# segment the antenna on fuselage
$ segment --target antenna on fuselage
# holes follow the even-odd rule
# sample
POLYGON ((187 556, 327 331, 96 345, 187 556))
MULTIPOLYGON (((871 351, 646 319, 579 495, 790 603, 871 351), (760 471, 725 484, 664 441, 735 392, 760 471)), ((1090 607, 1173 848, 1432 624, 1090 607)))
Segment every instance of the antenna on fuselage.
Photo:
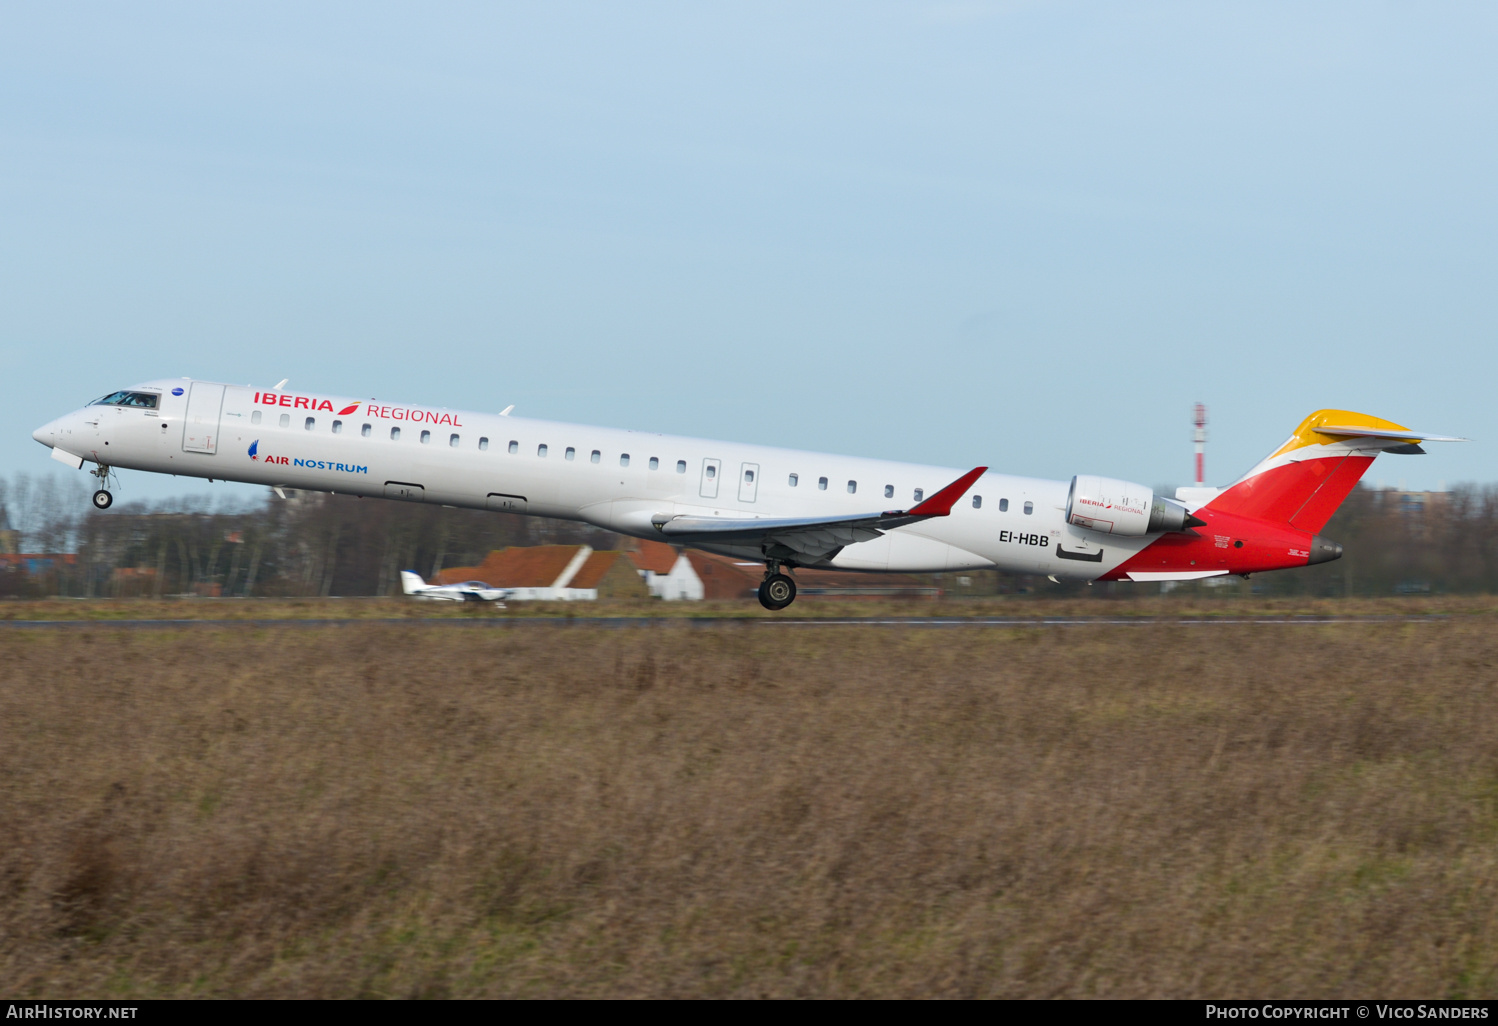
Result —
POLYGON ((280 382, 275 385, 272 390, 279 392, 288 382, 290 378, 283 378, 280 382))
POLYGON ((504 409, 499 415, 502 416, 509 416, 515 407, 515 405, 511 404, 504 409))

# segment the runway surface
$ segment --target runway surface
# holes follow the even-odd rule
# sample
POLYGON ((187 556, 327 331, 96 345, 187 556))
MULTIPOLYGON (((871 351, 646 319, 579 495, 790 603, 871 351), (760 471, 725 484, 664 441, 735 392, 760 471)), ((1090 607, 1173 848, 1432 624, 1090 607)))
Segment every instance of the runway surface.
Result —
POLYGON ((496 617, 474 618, 337 618, 58 620, 0 620, 0 628, 25 629, 57 629, 99 627, 138 629, 197 627, 318 627, 377 626, 495 628, 547 627, 599 627, 616 629, 681 625, 696 627, 734 625, 785 628, 848 626, 903 627, 927 629, 977 627, 1036 628, 1061 627, 1149 627, 1172 626, 1203 627, 1258 625, 1273 626, 1308 626, 1447 622, 1451 616, 1439 615, 1148 618, 1071 617, 1067 618, 925 617, 764 618, 748 617, 496 617))

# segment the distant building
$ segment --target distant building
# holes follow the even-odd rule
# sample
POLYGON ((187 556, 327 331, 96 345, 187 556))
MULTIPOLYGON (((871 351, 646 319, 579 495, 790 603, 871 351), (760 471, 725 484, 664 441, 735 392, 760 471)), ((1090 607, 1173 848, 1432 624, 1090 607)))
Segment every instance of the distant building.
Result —
POLYGON ((58 571, 65 566, 76 565, 78 555, 70 553, 12 553, 0 554, 0 572, 17 571, 31 577, 44 576, 58 571))
POLYGON ((703 584, 687 555, 664 543, 648 540, 634 541, 634 549, 626 553, 645 583, 650 595, 669 601, 700 601, 704 598, 703 584))
MULTIPOLYGON (((477 566, 447 568, 436 575, 434 582, 445 585, 479 580, 493 587, 513 589, 512 600, 585 601, 597 599, 653 596, 668 601, 755 600, 764 572, 764 564, 690 550, 680 551, 665 543, 638 539, 627 552, 596 551, 585 545, 551 545, 498 549, 477 566)), ((942 590, 914 576, 799 569, 793 572, 802 596, 849 598, 937 598, 942 590)))
MULTIPOLYGON (((903 598, 936 599, 942 594, 941 589, 914 576, 899 574, 802 569, 792 571, 800 596, 847 599, 903 598)), ((755 599, 764 574, 764 564, 689 549, 686 556, 702 584, 705 599, 755 599)))
POLYGON ((452 584, 472 580, 482 581, 492 587, 512 590, 507 601, 589 601, 601 598, 646 597, 648 591, 631 561, 620 551, 596 551, 585 545, 545 545, 495 550, 478 566, 447 568, 435 576, 435 584, 452 584))

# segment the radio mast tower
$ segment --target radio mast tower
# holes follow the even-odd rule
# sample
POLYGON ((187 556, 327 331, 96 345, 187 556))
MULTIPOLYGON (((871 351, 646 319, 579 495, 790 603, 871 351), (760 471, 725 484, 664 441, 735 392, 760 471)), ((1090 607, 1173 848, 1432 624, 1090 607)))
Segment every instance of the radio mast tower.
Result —
POLYGON ((1206 408, 1201 402, 1194 404, 1193 417, 1194 426, 1193 437, 1195 453, 1195 485, 1199 488, 1204 486, 1204 446, 1206 439, 1206 425, 1207 421, 1206 408))

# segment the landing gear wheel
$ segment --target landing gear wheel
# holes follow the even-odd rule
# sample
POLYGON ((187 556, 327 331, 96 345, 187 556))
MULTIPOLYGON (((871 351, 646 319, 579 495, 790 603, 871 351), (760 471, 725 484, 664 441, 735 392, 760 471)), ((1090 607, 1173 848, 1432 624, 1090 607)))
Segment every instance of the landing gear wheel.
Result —
POLYGON ((111 494, 108 490, 102 489, 93 492, 92 501, 95 508, 101 510, 107 509, 112 505, 113 499, 111 494))
POLYGON ((766 577, 758 589, 758 599, 765 608, 773 611, 788 607, 795 599, 797 590, 794 580, 787 575, 776 573, 766 577))

